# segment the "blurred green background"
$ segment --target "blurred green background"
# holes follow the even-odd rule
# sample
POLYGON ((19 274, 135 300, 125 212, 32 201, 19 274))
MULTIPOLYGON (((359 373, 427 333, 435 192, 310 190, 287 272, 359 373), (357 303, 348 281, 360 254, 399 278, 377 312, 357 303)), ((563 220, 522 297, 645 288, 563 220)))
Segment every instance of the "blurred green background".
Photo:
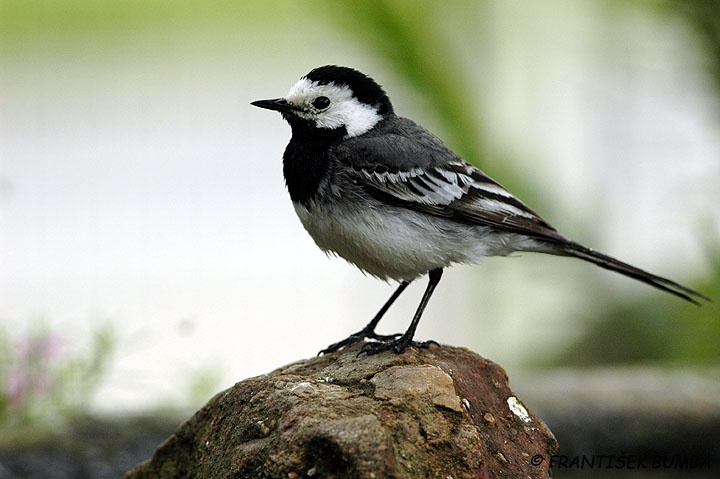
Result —
MULTIPOLYGON (((459 267, 447 275, 421 326, 420 335, 468 347, 504 365, 510 373, 556 367, 644 364, 691 368, 720 362, 720 323, 720 3, 713 1, 409 1, 345 2, 323 1, 0 1, 0 383, 6 385, 0 418, 16 417, 7 408, 31 408, 34 419, 63 414, 69 409, 117 410, 199 406, 217 389, 309 355, 364 325, 392 289, 318 253, 294 217, 282 183, 279 162, 290 131, 280 120, 249 108, 251 100, 280 96, 309 69, 329 62, 353 66, 375 77, 386 87, 399 112, 428 126, 464 157, 504 184, 571 238, 701 291, 715 302, 699 308, 592 267, 547 257, 490 260, 480 267, 459 267), (39 337, 65 344, 58 352, 37 356, 59 366, 56 377, 18 390, 20 379, 44 369, 27 361, 27 346, 39 337), (84 396, 58 401, 58 391, 81 387, 84 396)), ((404 331, 420 290, 418 285, 382 327, 404 331)))

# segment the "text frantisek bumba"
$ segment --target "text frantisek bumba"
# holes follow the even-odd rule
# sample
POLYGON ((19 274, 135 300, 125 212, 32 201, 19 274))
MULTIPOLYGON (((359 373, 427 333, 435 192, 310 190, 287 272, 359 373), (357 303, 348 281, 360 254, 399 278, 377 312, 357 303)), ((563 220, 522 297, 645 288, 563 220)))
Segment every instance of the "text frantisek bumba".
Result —
POLYGON ((575 456, 565 455, 551 455, 547 457, 539 454, 531 457, 530 462, 533 466, 548 465, 554 469, 670 469, 711 469, 710 456, 684 455, 665 455, 627 454, 597 455, 579 455, 575 456))

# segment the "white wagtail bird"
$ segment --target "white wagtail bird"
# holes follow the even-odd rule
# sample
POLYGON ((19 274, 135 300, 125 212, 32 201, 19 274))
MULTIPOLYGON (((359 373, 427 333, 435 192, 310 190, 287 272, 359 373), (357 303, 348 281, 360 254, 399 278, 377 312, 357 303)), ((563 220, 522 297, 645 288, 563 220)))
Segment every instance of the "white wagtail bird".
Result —
POLYGON ((340 256, 367 273, 380 279, 400 281, 399 287, 364 329, 320 351, 327 354, 355 341, 372 339, 363 346, 362 352, 373 354, 390 349, 400 353, 410 345, 425 347, 432 342, 416 343, 413 338, 421 316, 446 267, 458 263, 477 263, 485 256, 504 256, 517 251, 537 252, 579 258, 630 277, 697 304, 696 298, 708 300, 705 296, 673 281, 647 272, 569 240, 497 182, 450 150, 439 138, 411 120, 396 115, 387 94, 373 79, 352 68, 330 65, 314 69, 291 87, 286 97, 252 102, 254 106, 280 112, 291 128, 292 135, 283 155, 283 172, 292 203, 304 227, 323 251, 340 256), (378 322, 412 280, 427 273, 430 281, 408 328, 403 335, 379 335, 375 331, 378 322))

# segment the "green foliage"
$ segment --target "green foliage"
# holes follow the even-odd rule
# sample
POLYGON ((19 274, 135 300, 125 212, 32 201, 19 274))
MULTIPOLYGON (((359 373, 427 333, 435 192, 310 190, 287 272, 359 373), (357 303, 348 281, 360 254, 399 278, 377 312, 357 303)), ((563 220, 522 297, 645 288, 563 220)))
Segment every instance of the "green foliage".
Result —
POLYGON ((72 351, 69 339, 63 334, 49 330, 40 320, 32 331, 12 336, 6 329, 0 329, 0 429, 58 422, 82 412, 108 368, 115 345, 114 333, 109 325, 104 325, 93 333, 90 346, 84 351, 72 351))
POLYGON ((145 28, 159 28, 177 26, 203 25, 215 22, 227 15, 238 17, 253 7, 257 2, 240 2, 229 0, 215 0, 211 1, 193 0, 148 0, 140 2, 131 0, 96 1, 80 0, 61 0, 28 2, 24 0, 3 0, 0 4, 0 31, 4 36, 43 37, 50 35, 66 35, 96 33, 108 34, 117 31, 145 28))
POLYGON ((364 42, 368 49, 376 53, 410 85, 420 92, 440 121, 445 125, 451 141, 457 151, 469 160, 481 162, 482 139, 478 136, 481 131, 475 109, 475 105, 463 66, 453 54, 453 49, 443 29, 438 26, 437 18, 438 10, 457 7, 458 3, 418 2, 406 0, 385 0, 381 1, 344 3, 329 1, 324 3, 323 10, 329 14, 329 19, 340 24, 343 30, 353 34, 364 42))
POLYGON ((192 371, 187 375, 188 403, 201 405, 208 401, 218 390, 221 386, 222 382, 222 368, 208 365, 192 371))
MULTIPOLYGON (((618 304, 600 307, 589 313, 588 327, 581 338, 549 362, 553 365, 578 366, 630 364, 649 361, 684 362, 699 364, 720 364, 720 304, 703 302, 698 308, 668 295, 659 296, 652 290, 648 295, 618 304)), ((720 296, 720 253, 713 258, 711 277, 692 286, 716 302, 720 296)))
POLYGON ((691 27, 705 55, 705 60, 708 71, 714 80, 716 91, 720 92, 720 1, 716 0, 666 0, 652 6, 660 8, 667 14, 679 17, 691 27))

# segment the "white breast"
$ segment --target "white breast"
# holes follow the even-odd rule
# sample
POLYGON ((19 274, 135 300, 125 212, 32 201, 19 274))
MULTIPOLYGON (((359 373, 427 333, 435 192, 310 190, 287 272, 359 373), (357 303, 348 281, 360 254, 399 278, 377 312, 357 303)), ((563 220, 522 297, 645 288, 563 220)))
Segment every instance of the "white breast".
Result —
POLYGON ((406 209, 381 204, 347 205, 339 206, 326 203, 311 203, 308 207, 295 202, 295 210, 305 228, 320 248, 327 253, 337 254, 370 275, 383 279, 411 280, 433 269, 449 266, 454 263, 476 263, 486 256, 506 255, 516 250, 532 250, 534 242, 528 238, 511 234, 496 235, 484 226, 470 226, 406 209))

